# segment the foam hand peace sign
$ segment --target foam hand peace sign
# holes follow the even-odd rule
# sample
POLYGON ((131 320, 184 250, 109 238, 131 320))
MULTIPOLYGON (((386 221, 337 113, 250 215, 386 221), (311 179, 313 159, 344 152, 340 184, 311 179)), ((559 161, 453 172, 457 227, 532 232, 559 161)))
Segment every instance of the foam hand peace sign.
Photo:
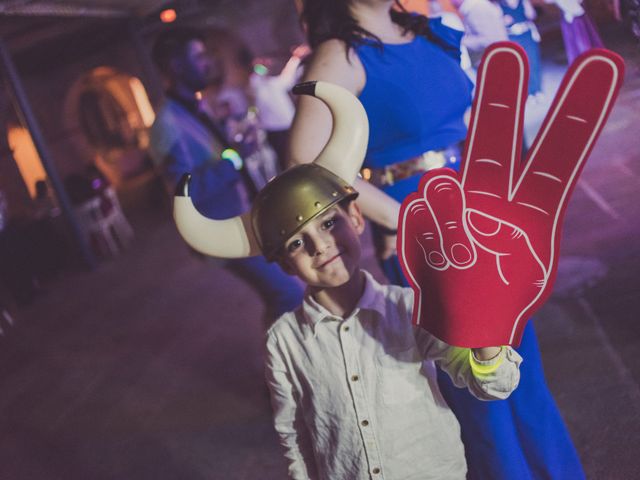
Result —
POLYGON ((514 43, 500 42, 486 50, 480 69, 461 173, 446 169, 432 170, 423 176, 418 191, 405 198, 400 212, 398 250, 402 268, 415 293, 413 321, 449 344, 466 347, 481 347, 499 345, 519 345, 526 320, 549 296, 555 276, 562 223, 568 201, 586 160, 610 112, 622 82, 624 62, 616 54, 602 49, 592 50, 577 59, 567 73, 525 162, 520 162, 525 97, 527 90, 528 67, 524 51, 514 43))

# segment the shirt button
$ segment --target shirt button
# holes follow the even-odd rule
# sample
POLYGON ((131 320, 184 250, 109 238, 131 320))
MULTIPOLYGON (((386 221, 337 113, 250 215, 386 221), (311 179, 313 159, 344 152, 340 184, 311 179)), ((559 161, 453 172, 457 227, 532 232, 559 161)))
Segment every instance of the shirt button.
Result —
POLYGON ((365 427, 369 425, 368 419, 367 421, 366 419, 362 421, 361 424, 361 425, 365 427))
POLYGON ((372 469, 372 473, 375 474, 379 474, 380 472, 380 468, 376 467, 372 469))
POLYGON ((350 328, 348 327, 350 326, 344 326, 343 329, 344 332, 348 332, 350 328))
POLYGON ((357 375, 353 375, 351 378, 352 381, 355 382, 359 380, 359 376, 357 375))

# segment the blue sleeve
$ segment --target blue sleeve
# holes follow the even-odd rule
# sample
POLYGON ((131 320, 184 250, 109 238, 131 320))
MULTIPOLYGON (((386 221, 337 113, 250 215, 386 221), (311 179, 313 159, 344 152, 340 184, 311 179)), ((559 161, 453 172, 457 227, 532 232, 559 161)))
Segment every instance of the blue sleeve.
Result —
POLYGON ((441 17, 433 17, 429 19, 429 27, 434 38, 433 39, 447 54, 459 62, 461 54, 460 52, 461 42, 465 32, 443 25, 441 17))
POLYGON ((170 185, 176 185, 178 181, 184 173, 192 173, 192 178, 190 187, 192 196, 196 199, 206 198, 210 196, 218 196, 231 186, 240 180, 240 175, 235 169, 233 165, 230 161, 223 159, 217 162, 205 163, 196 167, 191 166, 188 155, 190 154, 180 140, 174 144, 164 164, 164 173, 170 185))

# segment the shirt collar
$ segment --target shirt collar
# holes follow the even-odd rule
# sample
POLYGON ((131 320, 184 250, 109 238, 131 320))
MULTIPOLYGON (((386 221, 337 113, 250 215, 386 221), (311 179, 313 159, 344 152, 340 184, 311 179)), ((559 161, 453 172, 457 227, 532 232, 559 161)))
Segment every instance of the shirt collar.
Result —
MULTIPOLYGON (((360 310, 372 310, 377 312, 382 316, 386 315, 386 310, 385 287, 378 283, 369 272, 362 270, 365 277, 365 286, 364 291, 355 308, 349 318, 356 316, 360 310)), ((302 305, 302 312, 304 320, 311 329, 315 337, 317 323, 327 320, 334 320, 338 321, 347 320, 332 314, 315 300, 308 290, 306 291, 302 305)))

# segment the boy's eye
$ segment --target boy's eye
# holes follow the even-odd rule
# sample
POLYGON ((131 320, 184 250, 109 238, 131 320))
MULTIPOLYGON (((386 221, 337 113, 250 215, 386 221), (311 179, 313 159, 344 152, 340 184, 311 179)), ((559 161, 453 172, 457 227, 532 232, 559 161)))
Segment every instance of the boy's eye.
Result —
POLYGON ((301 239, 295 239, 288 244, 286 248, 289 253, 293 252, 303 245, 301 244, 303 243, 301 239))
POLYGON ((322 222, 322 227, 325 229, 329 229, 334 226, 336 222, 336 218, 334 217, 332 217, 322 222))

